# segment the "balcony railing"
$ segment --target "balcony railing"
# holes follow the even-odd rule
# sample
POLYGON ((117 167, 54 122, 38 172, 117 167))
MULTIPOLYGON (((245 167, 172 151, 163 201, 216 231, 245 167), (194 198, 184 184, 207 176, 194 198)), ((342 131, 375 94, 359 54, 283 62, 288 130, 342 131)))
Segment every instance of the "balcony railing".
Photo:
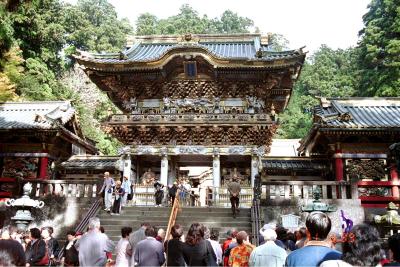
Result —
POLYGON ((166 124, 187 123, 211 123, 232 122, 255 123, 253 122, 264 123, 269 123, 273 122, 273 118, 268 114, 264 113, 258 114, 243 113, 237 114, 211 113, 197 114, 176 114, 172 113, 170 114, 146 114, 118 115, 114 115, 110 117, 109 123, 114 124, 122 123, 137 124, 155 124, 162 123, 166 124))

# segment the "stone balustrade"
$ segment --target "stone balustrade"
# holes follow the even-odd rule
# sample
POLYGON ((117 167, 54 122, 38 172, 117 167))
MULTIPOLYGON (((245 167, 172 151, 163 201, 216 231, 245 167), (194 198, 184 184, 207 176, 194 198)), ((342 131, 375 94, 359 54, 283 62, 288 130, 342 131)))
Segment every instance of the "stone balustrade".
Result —
POLYGON ((39 197, 49 195, 58 195, 67 197, 86 198, 97 198, 97 193, 100 189, 99 186, 101 187, 102 180, 38 180, 25 180, 25 182, 29 182, 33 184, 32 185, 31 197, 39 197))
POLYGON ((310 199, 310 200, 314 198, 314 192, 318 190, 321 199, 358 199, 357 186, 351 186, 351 184, 347 182, 327 181, 269 181, 262 183, 261 194, 261 199, 269 201, 272 200, 280 200, 297 198, 298 199, 310 199))

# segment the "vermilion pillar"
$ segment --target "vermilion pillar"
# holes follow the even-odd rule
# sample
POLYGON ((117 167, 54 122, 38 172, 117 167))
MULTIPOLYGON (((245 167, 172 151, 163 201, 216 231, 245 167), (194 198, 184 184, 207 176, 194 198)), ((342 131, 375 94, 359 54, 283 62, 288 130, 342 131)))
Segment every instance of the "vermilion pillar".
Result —
MULTIPOLYGON (((391 181, 394 182, 399 182, 398 173, 396 169, 396 165, 392 165, 390 171, 391 181)), ((398 198, 400 197, 399 188, 399 186, 397 185, 393 185, 392 190, 392 196, 398 198)))
POLYGON ((48 157, 42 157, 40 160, 39 174, 39 178, 42 179, 46 179, 47 177, 48 161, 48 157))
POLYGON ((343 160, 340 156, 339 158, 339 154, 341 154, 341 150, 339 149, 337 149, 335 155, 336 155, 335 162, 335 173, 336 181, 342 181, 343 179, 343 160))

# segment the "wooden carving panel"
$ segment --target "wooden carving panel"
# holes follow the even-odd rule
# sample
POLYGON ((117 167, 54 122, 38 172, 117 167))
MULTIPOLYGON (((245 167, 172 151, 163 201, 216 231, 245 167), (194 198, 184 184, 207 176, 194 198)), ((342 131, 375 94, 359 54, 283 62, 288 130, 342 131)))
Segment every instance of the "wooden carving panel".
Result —
POLYGON ((165 126, 159 127, 113 127, 111 133, 122 142, 126 144, 155 145, 255 145, 259 146, 266 145, 270 145, 272 141, 272 137, 276 129, 274 125, 273 126, 260 128, 256 127, 241 127, 235 126, 225 127, 194 127, 188 126, 166 127, 165 126))

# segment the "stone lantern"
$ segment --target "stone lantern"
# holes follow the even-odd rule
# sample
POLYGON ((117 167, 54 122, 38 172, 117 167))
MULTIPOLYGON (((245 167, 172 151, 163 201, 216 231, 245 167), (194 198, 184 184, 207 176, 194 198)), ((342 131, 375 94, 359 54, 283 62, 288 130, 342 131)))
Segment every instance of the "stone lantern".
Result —
POLYGON ((23 187, 23 197, 16 199, 10 199, 6 201, 6 207, 16 207, 17 211, 14 217, 10 218, 17 226, 19 230, 25 230, 29 224, 33 219, 31 213, 31 209, 36 208, 40 209, 44 207, 44 202, 42 201, 34 200, 29 197, 30 193, 32 189, 32 183, 26 183, 23 187))

